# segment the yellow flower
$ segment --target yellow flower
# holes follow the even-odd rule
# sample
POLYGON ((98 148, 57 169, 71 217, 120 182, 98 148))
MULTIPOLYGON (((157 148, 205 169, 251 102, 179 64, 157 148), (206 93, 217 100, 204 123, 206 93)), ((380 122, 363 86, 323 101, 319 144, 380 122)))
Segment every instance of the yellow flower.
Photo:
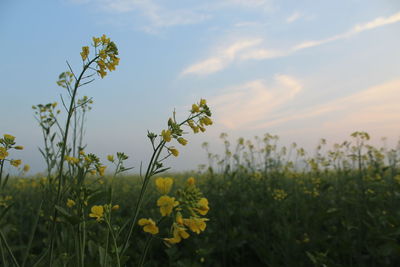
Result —
POLYGON ((106 76, 107 72, 106 72, 102 69, 101 69, 97 71, 98 73, 101 77, 102 78, 104 78, 106 76))
POLYGON ((23 162, 19 159, 17 160, 11 160, 10 163, 12 166, 17 167, 23 162))
POLYGON ((23 168, 24 173, 25 172, 28 172, 30 170, 30 166, 27 164, 25 164, 23 168))
POLYGON ((111 209, 114 211, 118 210, 120 207, 118 204, 116 205, 114 205, 111 209))
POLYGON ((104 207, 100 205, 96 205, 91 208, 91 214, 90 212, 89 217, 96 218, 96 219, 98 222, 102 220, 103 220, 104 212, 104 207))
POLYGON ((160 193, 165 195, 169 193, 173 184, 173 179, 168 177, 164 178, 160 177, 156 179, 155 182, 157 189, 160 193))
POLYGON ((179 153, 179 151, 173 147, 169 148, 168 149, 173 156, 178 157, 179 153))
POLYGON ((0 147, 0 160, 2 160, 6 158, 9 154, 5 148, 4 147, 0 147))
POLYGON ((14 136, 8 134, 4 134, 4 139, 6 139, 6 141, 13 142, 14 142, 15 138, 14 136))
POLYGON ((79 159, 74 157, 66 156, 65 155, 65 159, 68 163, 73 164, 77 164, 79 163, 79 159))
POLYGON ((22 146, 15 146, 14 149, 18 150, 22 150, 25 148, 22 146))
POLYGON ((86 60, 89 54, 89 48, 88 46, 84 46, 83 48, 82 46, 82 52, 80 54, 82 58, 82 60, 86 60))
POLYGON ((107 35, 103 34, 101 37, 101 42, 102 40, 103 44, 108 44, 110 41, 110 39, 105 36, 107 35))
POLYGON ((104 176, 106 168, 106 166, 99 166, 98 168, 98 172, 100 176, 104 176))
POLYGON ((92 37, 94 45, 95 46, 97 46, 100 41, 100 38, 92 37))
POLYGON ((196 182, 194 177, 189 177, 187 180, 187 185, 189 186, 191 186, 195 185, 195 181, 196 182))
POLYGON ((202 107, 206 105, 206 100, 205 99, 201 99, 200 102, 200 106, 202 107))
POLYGON ((113 162, 114 162, 114 156, 112 155, 108 155, 107 157, 108 161, 113 162))
POLYGON ((199 106, 195 104, 192 105, 191 113, 196 113, 200 112, 199 106))
POLYGON ((190 236, 189 233, 186 232, 186 228, 183 227, 175 223, 173 225, 173 237, 171 238, 165 238, 164 240, 170 243, 170 244, 174 244, 178 243, 183 239, 181 238, 186 239, 190 236))
POLYGON ((143 218, 139 220, 138 223, 141 226, 143 226, 143 231, 146 232, 150 233, 154 235, 158 233, 159 232, 159 228, 158 228, 153 220, 149 218, 150 219, 145 219, 143 218))
POLYGON ((197 206, 199 207, 195 209, 198 213, 202 215, 206 215, 207 214, 209 210, 208 201, 206 198, 202 198, 198 201, 197 206))
POLYGON ((188 142, 186 139, 182 138, 178 138, 177 141, 181 144, 185 146, 188 142))
POLYGON ((169 130, 162 130, 161 136, 162 136, 164 141, 166 142, 170 142, 171 140, 171 131, 169 130))
POLYGON ((174 207, 178 206, 180 202, 176 201, 175 202, 175 198, 164 195, 159 198, 156 205, 160 207, 160 212, 162 216, 167 216, 171 214, 174 207))
POLYGON ((177 212, 176 217, 176 223, 181 224, 179 225, 183 225, 183 218, 181 213, 179 212, 177 212))
POLYGON ((209 220, 205 218, 200 218, 192 217, 189 219, 183 219, 185 225, 193 232, 200 234, 200 232, 205 230, 207 224, 204 222, 209 220))
POLYGON ((66 205, 70 208, 76 205, 75 201, 70 199, 68 199, 66 205))
POLYGON ((212 120, 208 117, 203 117, 201 120, 202 123, 207 126, 210 125, 214 124, 213 123, 212 120))

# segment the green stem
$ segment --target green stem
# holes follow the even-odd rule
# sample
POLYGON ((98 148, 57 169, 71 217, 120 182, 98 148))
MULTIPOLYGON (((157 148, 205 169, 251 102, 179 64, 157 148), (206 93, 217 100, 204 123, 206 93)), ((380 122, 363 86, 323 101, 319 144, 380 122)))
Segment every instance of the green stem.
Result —
POLYGON ((148 250, 149 250, 150 244, 153 239, 153 238, 152 234, 151 237, 150 235, 146 241, 145 247, 143 253, 142 252, 139 264, 140 267, 144 266, 144 264, 148 250))
POLYGON ((62 174, 63 173, 64 159, 66 152, 67 143, 68 135, 70 124, 71 119, 74 112, 75 97, 76 97, 80 82, 85 72, 93 62, 98 59, 99 56, 97 56, 94 58, 85 65, 84 65, 83 69, 75 83, 68 112, 68 115, 65 128, 62 145, 60 157, 60 163, 58 177, 59 182, 58 184, 56 201, 54 207, 54 216, 52 226, 52 233, 50 239, 50 260, 49 265, 52 266, 54 255, 53 256, 54 250, 54 243, 56 231, 56 220, 58 216, 58 211, 55 207, 55 205, 58 205, 61 197, 61 184, 64 184, 64 180, 62 174))
POLYGON ((121 255, 124 255, 129 245, 129 241, 132 235, 134 226, 136 225, 137 218, 143 201, 144 194, 146 190, 148 182, 152 175, 152 172, 154 168, 155 164, 153 163, 157 162, 157 160, 161 152, 163 147, 164 147, 165 141, 162 141, 153 152, 152 156, 147 169, 139 197, 138 201, 135 208, 135 212, 131 223, 127 237, 125 241, 121 255))
POLYGON ((2 180, 3 170, 4 164, 4 160, 1 160, 0 167, 0 187, 2 184, 2 180))
POLYGON ((117 242, 115 237, 113 229, 112 230, 111 225, 109 219, 111 218, 107 218, 106 220, 109 230, 110 231, 113 242, 114 247, 116 255, 117 262, 117 266, 119 267, 121 266, 120 261, 120 254, 119 254, 117 242))
POLYGON ((8 244, 4 235, 2 231, 0 229, 0 235, 2 243, 5 245, 6 249, 10 256, 14 265, 14 266, 19 267, 20 267, 20 266, 17 261, 8 244))

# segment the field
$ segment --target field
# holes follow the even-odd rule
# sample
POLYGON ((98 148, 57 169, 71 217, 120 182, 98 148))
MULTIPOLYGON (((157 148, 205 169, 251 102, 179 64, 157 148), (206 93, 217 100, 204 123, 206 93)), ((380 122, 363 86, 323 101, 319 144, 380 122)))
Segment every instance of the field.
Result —
POLYGON ((97 156, 87 151, 84 139, 86 113, 91 110, 92 98, 78 95, 79 87, 92 82, 96 74, 103 78, 119 64, 117 45, 104 35, 93 39, 91 46, 81 47, 82 71, 74 73, 71 67, 60 75, 57 84, 66 91, 62 103, 66 112, 61 112, 56 102, 37 105, 32 107, 43 136, 43 144, 38 144, 46 166, 43 175, 22 178, 22 173, 29 170, 29 165, 23 165, 21 160, 13 158, 13 151, 24 149, 10 133, 3 133, 0 141, 0 266, 7 266, 253 266, 400 266, 400 144, 395 148, 370 146, 370 136, 365 132, 354 132, 347 141, 329 147, 323 138, 314 151, 308 152, 294 143, 289 146, 280 146, 278 136, 267 134, 249 141, 241 138, 234 143, 230 142, 227 134, 220 134, 226 151, 221 155, 212 154, 206 142, 203 146, 210 161, 197 172, 175 173, 167 167, 168 160, 179 156, 179 147, 190 145, 190 134, 203 134, 213 124, 211 108, 204 98, 193 104, 185 120, 178 121, 175 110, 166 121, 166 128, 159 133, 149 132, 147 137, 153 152, 147 164, 140 166, 140 174, 133 175, 125 164, 128 156, 121 152, 107 156, 108 166, 97 156), (12 176, 5 171, 14 167, 21 172, 19 176, 12 176))
MULTIPOLYGON (((263 149, 258 150, 249 142, 239 142, 235 153, 228 152, 215 166, 201 173, 184 173, 165 176, 174 177, 176 188, 185 185, 187 177, 196 177, 196 183, 210 203, 207 226, 205 231, 173 246, 167 246, 160 240, 155 239, 149 253, 146 266, 242 266, 246 263, 250 266, 397 266, 400 262, 399 229, 400 213, 399 209, 400 187, 400 177, 394 161, 391 166, 383 163, 385 158, 395 159, 398 151, 388 151, 386 155, 381 150, 371 147, 359 147, 361 159, 352 153, 359 150, 355 147, 347 146, 349 155, 344 154, 346 146, 336 147, 336 153, 328 150, 325 156, 319 153, 317 157, 309 158, 299 149, 293 149, 298 163, 305 161, 302 171, 294 171, 294 162, 283 163, 282 159, 284 150, 276 151, 271 143, 271 136, 265 136, 263 149)), ((34 236, 28 259, 36 258, 47 241, 46 228, 47 218, 35 215, 42 199, 45 178, 27 179, 11 179, 6 189, 7 195, 11 196, 14 204, 2 222, 2 228, 17 258, 21 258, 30 236, 31 226, 38 219, 38 229, 34 236)), ((140 176, 123 176, 115 178, 114 187, 114 202, 121 207, 115 214, 116 226, 124 221, 133 212, 141 186, 140 176)), ((102 243, 106 235, 105 230, 94 224, 89 227, 88 237, 87 260, 96 266, 96 258, 100 263, 99 250, 93 243, 102 243)), ((159 194, 152 183, 145 199, 142 212, 143 216, 157 217, 158 210, 155 204, 159 194)), ((135 235, 139 239, 129 251, 130 259, 140 258, 146 238, 140 227, 135 227, 135 235)), ((59 236, 67 240, 64 246, 66 267, 75 260, 70 253, 74 246, 71 239, 59 236)), ((100 180, 90 179, 99 190, 112 180, 109 176, 100 180)), ((67 224, 62 217, 60 223, 67 224)), ((216 155, 210 155, 214 160, 216 155)))

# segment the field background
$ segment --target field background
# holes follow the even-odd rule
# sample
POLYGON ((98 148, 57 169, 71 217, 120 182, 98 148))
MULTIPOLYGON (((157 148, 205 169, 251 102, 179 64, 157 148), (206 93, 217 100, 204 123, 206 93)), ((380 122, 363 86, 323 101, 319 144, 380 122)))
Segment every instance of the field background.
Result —
MULTIPOLYGON (((150 251, 147 266, 355 266, 397 266, 400 262, 400 178, 397 159, 400 151, 374 147, 362 144, 363 138, 356 136, 352 143, 360 146, 335 145, 336 150, 324 150, 323 139, 312 157, 305 155, 301 148, 292 148, 296 162, 284 162, 285 149, 278 149, 272 145, 270 135, 265 136, 261 150, 256 148, 255 143, 239 141, 234 152, 229 151, 230 143, 224 138, 228 153, 221 155, 209 155, 211 165, 202 172, 175 173, 163 175, 175 178, 175 188, 185 183, 188 177, 194 176, 210 204, 210 210, 207 216, 210 220, 204 233, 197 235, 169 248, 160 240, 154 241, 150 251), (303 166, 295 168, 296 163, 303 166)), ((11 244, 18 256, 18 244, 27 243, 31 223, 41 199, 43 178, 12 178, 7 189, 15 204, 8 214, 5 228, 11 244)), ((137 174, 118 177, 115 181, 115 203, 120 205, 116 222, 122 222, 133 210, 139 192, 141 178, 137 174)), ((152 182, 140 217, 150 217, 159 213, 155 205, 158 194, 152 182)), ((144 242, 144 234, 138 226, 134 232, 141 237, 128 253, 134 258, 139 258, 144 242)), ((46 235, 40 232, 40 227, 34 239, 31 257, 35 259, 35 249, 39 251, 46 235)), ((104 239, 100 228, 93 227, 90 234, 104 239)), ((111 180, 106 177, 100 181, 88 179, 101 187, 111 180)), ((46 218, 39 218, 39 224, 45 224, 46 218)), ((88 251, 96 257, 97 251, 90 251, 90 243, 88 251)))

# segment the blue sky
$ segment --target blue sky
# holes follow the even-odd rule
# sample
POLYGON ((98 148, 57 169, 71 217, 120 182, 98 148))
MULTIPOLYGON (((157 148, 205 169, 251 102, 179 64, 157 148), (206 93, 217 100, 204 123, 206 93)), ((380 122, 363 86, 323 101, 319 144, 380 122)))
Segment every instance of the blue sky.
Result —
POLYGON ((3 0, 0 4, 0 28, 2 60, 0 67, 1 84, 0 133, 14 134, 26 150, 13 154, 32 166, 32 172, 40 171, 43 165, 37 148, 41 143, 40 131, 33 117, 31 105, 59 101, 62 90, 55 83, 59 73, 67 69, 67 59, 77 71, 81 63, 79 54, 81 46, 89 44, 92 36, 105 34, 115 41, 119 49, 121 60, 116 71, 88 86, 82 88, 80 94, 93 97, 95 105, 88 118, 86 141, 90 152, 96 153, 104 159, 107 154, 123 151, 131 156, 131 165, 138 167, 141 160, 145 161, 151 149, 145 137, 148 129, 157 132, 166 127, 166 121, 175 107, 182 119, 192 103, 206 97, 212 110, 215 123, 205 134, 188 137, 189 144, 181 150, 181 156, 169 163, 175 170, 194 169, 199 163, 205 163, 205 154, 199 146, 205 141, 210 142, 215 151, 220 150, 219 134, 226 131, 233 140, 241 136, 249 138, 269 132, 280 135, 284 145, 294 141, 307 148, 315 147, 319 138, 327 138, 331 143, 341 141, 357 130, 369 131, 377 140, 384 136, 394 144, 400 135, 400 2, 396 0, 368 1, 360 0, 323 1, 238 0, 186 1, 163 0, 81 0, 19 1, 3 0))

